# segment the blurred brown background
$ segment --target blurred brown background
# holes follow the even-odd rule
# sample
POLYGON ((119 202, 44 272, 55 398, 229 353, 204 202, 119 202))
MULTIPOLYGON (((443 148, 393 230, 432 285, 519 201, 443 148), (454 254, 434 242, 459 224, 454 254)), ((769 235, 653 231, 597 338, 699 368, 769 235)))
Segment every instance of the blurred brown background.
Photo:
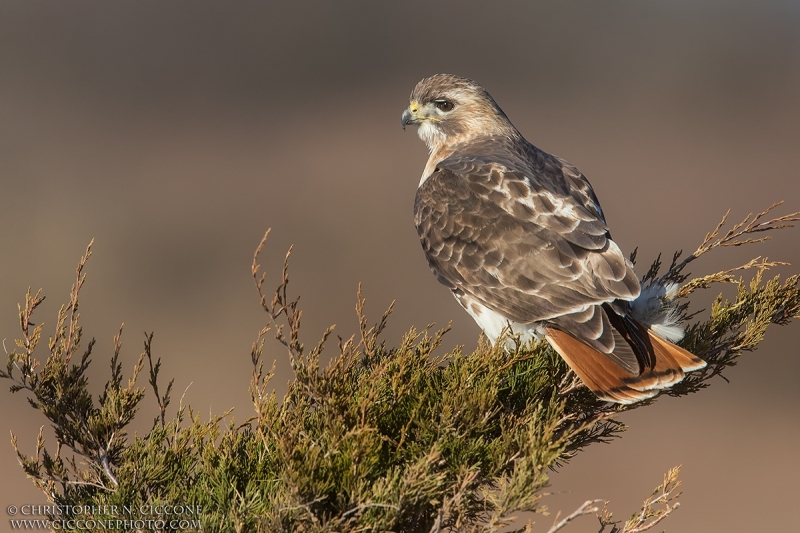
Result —
MULTIPOLYGON (((692 250, 729 207, 737 220, 782 198, 787 211, 800 209, 800 5, 796 2, 684 2, 596 1, 564 4, 532 2, 297 2, 281 6, 264 2, 50 2, 6 0, 0 4, 0 176, 2 275, 0 279, 0 335, 9 351, 17 334, 16 306, 28 286, 43 287, 48 297, 38 317, 51 332, 58 305, 66 300, 78 258, 91 237, 97 238, 81 308, 86 335, 99 338, 90 375, 97 393, 107 377, 114 332, 125 321, 123 356, 127 374, 141 350, 143 331, 155 331, 154 350, 163 360, 163 377, 176 377, 173 408, 187 386, 185 401, 207 417, 235 406, 238 421, 248 417, 249 347, 264 319, 248 272, 253 251, 266 227, 274 228, 264 261, 274 283, 285 248, 294 243, 291 289, 301 294, 306 342, 312 342, 332 322, 344 338, 355 330, 355 290, 361 281, 373 318, 397 298, 387 337, 391 343, 413 325, 454 323, 444 347, 475 346, 479 329, 428 271, 412 222, 413 196, 427 153, 413 131, 402 132, 398 120, 416 81, 441 70, 471 77, 484 84, 530 141, 575 163, 595 185, 615 237, 625 251, 639 245, 640 272, 659 251, 692 250)), ((586 451, 553 477, 551 508, 569 512, 587 498, 607 498, 619 518, 627 518, 672 465, 683 464, 684 506, 663 524, 670 532, 789 531, 795 527, 800 441, 798 324, 770 331, 762 348, 700 395, 669 400, 623 417, 632 427, 622 440, 586 451)), ((43 417, 28 406, 22 394, 10 395, 5 382, 0 395, 0 532, 8 528, 6 505, 44 501, 18 467, 7 436, 11 429, 29 454, 43 417)), ((721 250, 696 263, 697 275, 737 265, 758 254, 795 263, 782 273, 800 270, 800 228, 757 247, 721 250)), ((273 342, 267 356, 278 360, 277 390, 283 391, 290 372, 284 352, 273 342)), ((147 398, 135 429, 146 430, 154 415, 154 402, 147 398)), ((568 531, 596 532, 594 519, 583 518, 568 531)), ((706 291, 695 307, 706 307, 717 291, 706 291)), ((542 532, 553 518, 541 518, 542 532)))

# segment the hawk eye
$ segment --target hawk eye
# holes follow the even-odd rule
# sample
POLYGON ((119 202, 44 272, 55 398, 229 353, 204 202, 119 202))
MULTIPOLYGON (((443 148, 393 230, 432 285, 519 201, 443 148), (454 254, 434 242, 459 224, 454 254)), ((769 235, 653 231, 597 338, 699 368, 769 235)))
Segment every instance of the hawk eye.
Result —
POLYGON ((440 110, 444 112, 448 112, 453 110, 454 106, 455 105, 451 102, 446 100, 437 100, 434 102, 436 107, 440 110))

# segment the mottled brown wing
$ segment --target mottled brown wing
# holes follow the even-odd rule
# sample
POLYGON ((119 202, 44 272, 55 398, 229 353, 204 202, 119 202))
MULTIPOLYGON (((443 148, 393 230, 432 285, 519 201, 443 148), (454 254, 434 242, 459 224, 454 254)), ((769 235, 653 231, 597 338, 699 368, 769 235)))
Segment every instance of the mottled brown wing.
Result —
POLYGON ((514 322, 525 323, 557 319, 560 327, 579 337, 600 335, 594 341, 607 353, 615 347, 605 312, 592 307, 615 299, 632 300, 639 294, 639 283, 628 262, 612 240, 593 192, 583 176, 557 158, 539 151, 533 154, 505 153, 500 157, 454 156, 440 164, 435 172, 418 189, 415 204, 415 223, 429 264, 439 281, 452 289, 458 289, 475 297, 484 305, 514 322))
POLYGON ((578 169, 563 159, 543 151, 524 140, 520 141, 511 139, 502 140, 491 138, 472 142, 466 147, 439 164, 437 168, 450 170, 460 175, 476 177, 489 175, 494 169, 499 169, 513 182, 518 182, 536 193, 549 193, 558 197, 567 198, 573 206, 578 206, 587 212, 591 220, 599 222, 607 235, 609 230, 605 225, 605 218, 596 196, 589 182, 578 169))

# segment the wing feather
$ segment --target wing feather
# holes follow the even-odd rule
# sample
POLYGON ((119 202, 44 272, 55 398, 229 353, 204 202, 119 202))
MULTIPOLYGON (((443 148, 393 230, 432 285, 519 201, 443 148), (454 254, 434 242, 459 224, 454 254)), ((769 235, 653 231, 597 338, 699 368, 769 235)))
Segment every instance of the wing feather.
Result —
MULTIPOLYGON (((582 175, 553 156, 519 154, 510 152, 485 158, 455 154, 438 165, 437 169, 418 189, 415 205, 415 222, 429 264, 439 280, 452 289, 458 289, 478 299, 482 304, 515 322, 526 323, 552 319, 617 299, 632 300, 639 294, 639 284, 630 264, 612 240, 593 191, 582 175)), ((614 342, 609 336, 605 344, 614 342)))

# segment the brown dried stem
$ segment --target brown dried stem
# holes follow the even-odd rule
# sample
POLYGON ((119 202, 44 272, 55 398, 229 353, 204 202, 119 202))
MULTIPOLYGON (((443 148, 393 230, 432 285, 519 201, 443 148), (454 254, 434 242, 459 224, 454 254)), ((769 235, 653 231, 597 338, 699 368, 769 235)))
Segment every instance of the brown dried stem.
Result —
MULTIPOLYGON (((786 228, 794 227, 793 222, 800 221, 800 211, 762 221, 763 218, 784 203, 780 201, 774 203, 766 209, 755 216, 751 213, 720 237, 721 230, 727 223, 730 213, 729 209, 711 233, 707 233, 703 241, 693 253, 678 263, 681 252, 675 253, 668 271, 660 278, 656 279, 660 264, 660 257, 655 262, 643 279, 655 281, 663 286, 668 282, 682 283, 688 278, 688 274, 682 274, 685 267, 700 256, 716 248, 723 247, 733 247, 766 241, 772 238, 768 235, 758 238, 745 238, 749 235, 786 228)), ((774 266, 787 264, 779 262, 769 262, 765 259, 759 262, 761 258, 757 257, 745 265, 709 276, 707 280, 708 284, 718 281, 731 281, 735 279, 729 273, 741 270, 752 268, 763 270, 774 266)), ((681 289, 679 296, 686 296, 695 289, 707 286, 701 280, 695 285, 681 289)))

